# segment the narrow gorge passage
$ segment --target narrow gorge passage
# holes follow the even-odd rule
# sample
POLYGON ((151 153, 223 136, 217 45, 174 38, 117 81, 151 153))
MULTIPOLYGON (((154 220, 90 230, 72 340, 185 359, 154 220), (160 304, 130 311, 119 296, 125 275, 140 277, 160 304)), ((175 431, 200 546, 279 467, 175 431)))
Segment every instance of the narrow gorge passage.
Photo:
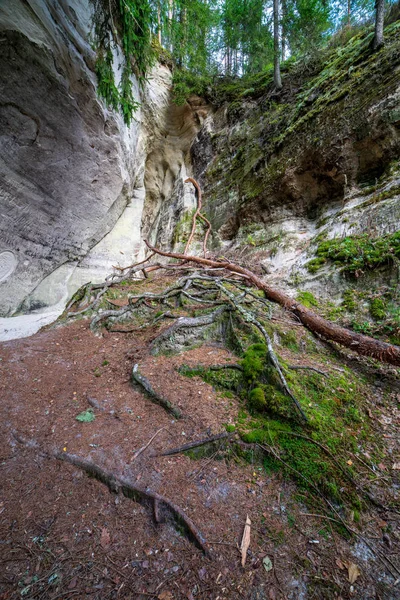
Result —
POLYGON ((2 0, 0 10, 0 600, 120 600, 398 600, 400 585, 400 375, 399 368, 400 336, 400 4, 394 1, 353 0, 345 5, 333 1, 263 0, 179 0, 2 0))

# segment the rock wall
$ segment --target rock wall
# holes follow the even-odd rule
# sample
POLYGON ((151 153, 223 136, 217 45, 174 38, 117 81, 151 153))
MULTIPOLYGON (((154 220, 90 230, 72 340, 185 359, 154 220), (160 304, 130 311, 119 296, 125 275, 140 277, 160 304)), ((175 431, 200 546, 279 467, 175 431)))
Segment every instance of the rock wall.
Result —
MULTIPOLYGON (((380 236, 400 229, 399 199, 400 174, 395 164, 400 154, 400 57, 398 49, 398 23, 387 28, 385 48, 371 54, 368 35, 360 34, 336 52, 307 66, 283 67, 284 90, 276 95, 266 73, 255 76, 253 88, 244 82, 221 84, 215 94, 226 98, 212 107, 194 95, 182 106, 175 106, 170 98, 171 74, 166 66, 156 65, 143 90, 133 77, 134 96, 142 103, 129 127, 96 96, 95 53, 90 44, 93 17, 91 0, 2 0, 0 12, 0 339, 27 335, 58 316, 75 290, 87 281, 100 282, 112 271, 114 265, 125 266, 143 257, 145 237, 165 248, 183 249, 191 224, 191 212, 196 204, 193 186, 183 181, 194 174, 203 188, 204 209, 213 226, 212 244, 225 253, 240 250, 241 260, 258 263, 269 277, 288 287, 313 286, 329 295, 341 285, 337 277, 324 273, 311 276, 304 267, 322 237, 370 232, 380 236)), ((114 47, 115 81, 120 81, 120 50, 114 47)), ((201 225, 191 250, 200 249, 202 234, 201 225)))
POLYGON ((208 115, 191 149, 194 174, 203 186, 206 213, 213 225, 215 247, 225 254, 230 252, 258 268, 273 281, 295 294, 299 287, 316 290, 328 298, 341 293, 348 283, 328 269, 312 275, 304 267, 321 240, 347 235, 367 234, 376 237, 400 230, 400 111, 400 65, 399 42, 400 22, 391 24, 385 31, 385 47, 377 53, 371 52, 372 31, 358 34, 345 45, 307 63, 283 65, 283 91, 276 93, 269 72, 256 75, 251 81, 221 84, 219 90, 219 107, 208 115))
MULTIPOLYGON (((156 240, 158 227, 168 234, 174 223, 160 225, 161 207, 176 187, 181 190, 177 201, 180 206, 194 206, 194 194, 187 185, 187 195, 183 194, 183 180, 187 175, 190 144, 200 125, 197 106, 171 107, 170 96, 171 73, 166 66, 156 65, 144 90, 140 90, 137 81, 133 78, 134 97, 142 103, 130 127, 125 125, 120 114, 108 109, 96 94, 95 53, 89 42, 92 28, 92 6, 89 0, 3 0, 0 11, 0 316, 8 317, 17 313, 40 313, 40 324, 62 311, 68 298, 82 283, 103 281, 114 265, 124 266, 133 262, 142 252, 142 214, 144 209, 144 232, 156 240)), ((22 321, 24 328, 29 320, 21 316, 19 320, 0 321, 0 328, 9 330, 8 335, 14 336, 22 321)), ((115 79, 119 81, 119 51, 116 47, 114 57, 115 79)))

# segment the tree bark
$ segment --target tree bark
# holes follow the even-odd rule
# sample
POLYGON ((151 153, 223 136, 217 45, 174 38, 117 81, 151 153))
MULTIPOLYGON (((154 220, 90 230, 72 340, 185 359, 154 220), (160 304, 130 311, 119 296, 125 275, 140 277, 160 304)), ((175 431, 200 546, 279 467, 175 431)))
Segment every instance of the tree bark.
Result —
POLYGON ((234 263, 227 261, 219 261, 193 256, 189 256, 177 253, 171 253, 160 251, 145 241, 148 247, 154 252, 163 256, 189 261, 210 267, 216 267, 223 268, 229 271, 243 275, 256 287, 264 292, 267 299, 282 306, 295 315, 306 328, 326 340, 330 340, 350 349, 358 354, 371 357, 396 366, 400 366, 400 347, 386 343, 364 335, 356 333, 333 323, 325 319, 282 292, 268 285, 251 271, 234 263))
POLYGON ((274 32, 274 84, 277 89, 282 89, 282 84, 280 70, 280 52, 279 19, 279 0, 273 0, 273 10, 274 32))
POLYGON ((282 17, 281 38, 281 55, 282 61, 285 61, 286 55, 286 27, 287 5, 287 0, 282 0, 282 17))
POLYGON ((384 44, 383 30, 384 26, 384 0, 376 0, 375 5, 376 12, 375 21, 375 34, 373 42, 373 49, 377 50, 383 46, 384 44))

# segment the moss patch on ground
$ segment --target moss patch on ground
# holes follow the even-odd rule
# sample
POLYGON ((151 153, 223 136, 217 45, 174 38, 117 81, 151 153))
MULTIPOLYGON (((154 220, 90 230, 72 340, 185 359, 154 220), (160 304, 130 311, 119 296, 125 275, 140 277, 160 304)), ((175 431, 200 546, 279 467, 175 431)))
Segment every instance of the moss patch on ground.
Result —
MULTIPOLYGON (((234 391, 239 398, 242 407, 238 415, 236 430, 244 442, 264 446, 274 451, 280 459, 267 452, 262 459, 264 468, 269 472, 281 472, 284 476, 295 480, 298 486, 307 494, 310 504, 324 504, 316 489, 338 508, 357 513, 366 506, 365 500, 350 480, 359 481, 359 466, 353 456, 365 447, 374 454, 372 460, 378 461, 382 459, 379 441, 370 443, 373 438, 365 403, 368 393, 367 380, 346 368, 340 373, 332 371, 325 377, 311 371, 291 371, 282 356, 280 360, 289 386, 309 418, 309 423, 305 426, 299 423, 292 401, 283 392, 276 373, 269 364, 265 345, 257 343, 250 345, 240 363, 244 371, 228 370, 190 369, 186 367, 180 372, 190 376, 199 376, 217 389, 234 391)), ((307 356, 308 361, 313 361, 313 356, 307 356)), ((254 452, 248 455, 254 460, 254 452)), ((323 357, 319 353, 318 362, 323 357)))

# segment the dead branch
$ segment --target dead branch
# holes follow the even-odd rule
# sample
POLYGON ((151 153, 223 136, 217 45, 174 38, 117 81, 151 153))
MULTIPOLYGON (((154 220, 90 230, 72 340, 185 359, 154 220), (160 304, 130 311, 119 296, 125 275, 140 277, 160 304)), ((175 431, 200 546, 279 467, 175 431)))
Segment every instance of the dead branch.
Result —
POLYGON ((150 383, 147 378, 140 374, 138 368, 138 364, 135 364, 132 371, 132 380, 140 385, 145 391, 153 402, 159 405, 178 419, 182 417, 181 411, 176 407, 168 400, 158 394, 152 387, 150 383))
POLYGON ((311 331, 326 340, 330 340, 350 349, 361 355, 368 356, 396 366, 400 366, 400 347, 380 341, 370 337, 348 330, 325 319, 279 290, 272 287, 265 283, 251 271, 234 263, 227 261, 221 262, 209 259, 177 253, 165 252, 151 246, 149 242, 145 240, 146 245, 154 252, 160 255, 181 260, 185 260, 209 267, 222 267, 231 272, 243 275, 258 289, 263 290, 267 299, 282 306, 299 318, 303 325, 311 331))
POLYGON ((216 441, 227 440, 234 435, 234 432, 230 433, 225 432, 197 441, 188 443, 176 448, 171 449, 156 455, 159 456, 169 456, 177 454, 196 448, 206 445, 215 443, 216 441))
POLYGON ((148 262, 155 254, 153 252, 152 254, 141 261, 125 267, 121 267, 113 265, 113 268, 122 272, 126 270, 131 269, 138 266, 148 262))
POLYGON ((156 432, 145 445, 138 449, 133 456, 131 462, 132 462, 138 458, 142 452, 148 448, 158 434, 164 429, 166 428, 162 427, 157 431, 156 432))

